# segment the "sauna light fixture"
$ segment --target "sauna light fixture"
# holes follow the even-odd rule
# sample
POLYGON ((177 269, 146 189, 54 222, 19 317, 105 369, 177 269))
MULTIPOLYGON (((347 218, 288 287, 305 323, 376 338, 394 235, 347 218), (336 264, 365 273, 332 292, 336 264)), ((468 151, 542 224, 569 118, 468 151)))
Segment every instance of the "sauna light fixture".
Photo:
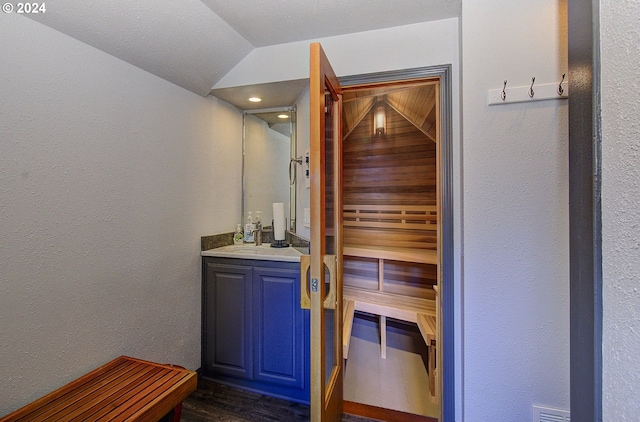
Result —
POLYGON ((251 102, 258 103, 256 102, 261 102, 262 100, 261 98, 257 97, 251 97, 247 99, 251 102))
POLYGON ((374 131, 374 136, 380 135, 384 135, 386 131, 386 121, 385 108, 383 103, 379 103, 376 107, 374 113, 374 119, 373 123, 374 131))
POLYGON ((289 115, 287 114, 278 114, 277 117, 281 119, 288 119, 289 117, 289 115))

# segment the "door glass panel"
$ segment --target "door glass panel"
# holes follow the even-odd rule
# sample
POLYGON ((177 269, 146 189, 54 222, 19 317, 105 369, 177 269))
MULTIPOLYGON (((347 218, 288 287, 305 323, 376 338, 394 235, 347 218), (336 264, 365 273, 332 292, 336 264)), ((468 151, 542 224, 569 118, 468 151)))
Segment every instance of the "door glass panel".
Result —
POLYGON ((325 194, 325 243, 326 247, 325 254, 335 254, 336 247, 335 242, 335 230, 334 223, 335 219, 334 208, 334 179, 335 175, 334 146, 334 118, 333 114, 334 110, 334 101, 330 92, 325 92, 325 147, 324 145, 325 158, 324 168, 325 174, 324 182, 325 194))
MULTIPOLYGON (((324 151, 325 155, 324 170, 325 176, 324 180, 325 210, 325 248, 326 254, 335 254, 336 248, 335 242, 334 185, 334 141, 334 102, 331 93, 327 91, 325 94, 325 140, 324 151)), ((330 379, 337 364, 336 360, 335 345, 335 310, 325 308, 324 313, 325 325, 325 356, 326 362, 325 369, 326 385, 330 386, 330 379)), ((330 277, 325 267, 325 298, 329 292, 329 283, 330 277)))

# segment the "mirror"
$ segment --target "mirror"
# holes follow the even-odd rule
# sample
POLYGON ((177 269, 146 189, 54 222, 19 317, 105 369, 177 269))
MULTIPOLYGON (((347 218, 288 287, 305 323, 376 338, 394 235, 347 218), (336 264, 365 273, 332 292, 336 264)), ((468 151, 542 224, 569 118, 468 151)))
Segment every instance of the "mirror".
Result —
POLYGON ((242 216, 243 228, 246 223, 250 211, 255 221, 258 211, 264 227, 271 227, 273 218, 273 209, 272 204, 279 202, 284 203, 287 230, 295 231, 296 213, 296 199, 295 176, 298 164, 292 158, 296 157, 296 107, 246 111, 243 117, 243 149, 242 216))

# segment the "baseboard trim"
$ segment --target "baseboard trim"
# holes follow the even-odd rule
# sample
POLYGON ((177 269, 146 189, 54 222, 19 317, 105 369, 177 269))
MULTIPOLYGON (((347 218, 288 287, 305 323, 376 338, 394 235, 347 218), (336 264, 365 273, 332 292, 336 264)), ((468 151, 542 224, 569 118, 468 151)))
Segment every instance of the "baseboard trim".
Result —
POLYGON ((387 422, 438 422, 438 418, 433 418, 421 415, 412 414, 395 410, 377 407, 364 404, 347 401, 343 401, 343 412, 349 414, 387 422))

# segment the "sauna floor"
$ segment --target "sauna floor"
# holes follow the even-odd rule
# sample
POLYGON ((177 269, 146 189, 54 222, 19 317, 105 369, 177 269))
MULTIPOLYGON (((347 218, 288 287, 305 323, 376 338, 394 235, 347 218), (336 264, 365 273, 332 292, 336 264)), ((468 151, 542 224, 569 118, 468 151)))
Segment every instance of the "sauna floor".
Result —
POLYGON ((365 316, 355 318, 346 366, 344 386, 344 400, 437 418, 439 414, 439 406, 431 397, 428 391, 428 374, 426 368, 427 348, 418 332, 404 330, 401 325, 387 327, 387 359, 381 359, 377 318, 365 316))

